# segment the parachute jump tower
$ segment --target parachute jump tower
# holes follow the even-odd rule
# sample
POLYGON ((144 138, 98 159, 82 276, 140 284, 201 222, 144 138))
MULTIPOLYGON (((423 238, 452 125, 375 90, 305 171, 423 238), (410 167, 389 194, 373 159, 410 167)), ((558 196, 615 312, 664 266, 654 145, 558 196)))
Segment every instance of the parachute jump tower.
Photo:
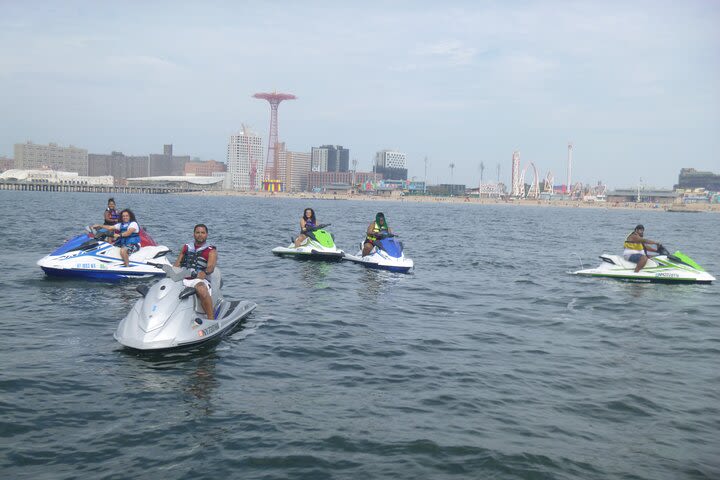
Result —
POLYGON ((254 98, 266 100, 270 103, 271 115, 270 122, 268 151, 265 169, 265 180, 278 180, 276 149, 278 141, 278 122, 277 115, 279 103, 285 100, 293 100, 298 97, 292 94, 272 92, 274 93, 257 93, 253 95, 254 98))

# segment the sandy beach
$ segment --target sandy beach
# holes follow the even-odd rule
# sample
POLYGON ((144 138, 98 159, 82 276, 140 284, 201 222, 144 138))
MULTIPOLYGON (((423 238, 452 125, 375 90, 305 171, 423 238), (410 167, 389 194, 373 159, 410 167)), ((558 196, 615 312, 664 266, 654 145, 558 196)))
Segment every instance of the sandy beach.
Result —
POLYGON ((683 213, 714 212, 720 212, 720 204, 697 203, 693 204, 670 204, 619 202, 594 202, 559 200, 544 200, 514 199, 508 200, 488 198, 458 197, 440 197, 413 195, 394 197, 358 194, 339 195, 318 193, 256 192, 226 191, 207 191, 203 192, 192 192, 178 193, 178 195, 223 196, 241 196, 282 199, 290 198, 301 199, 351 201, 388 201, 430 203, 445 203, 475 205, 495 205, 547 207, 582 208, 617 209, 638 210, 660 210, 683 213))

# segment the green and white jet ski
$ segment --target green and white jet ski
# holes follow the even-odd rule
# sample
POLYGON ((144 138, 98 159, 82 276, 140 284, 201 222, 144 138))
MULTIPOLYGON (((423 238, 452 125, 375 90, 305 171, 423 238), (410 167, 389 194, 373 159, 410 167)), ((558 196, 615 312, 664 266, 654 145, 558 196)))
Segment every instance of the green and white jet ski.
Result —
POLYGON ((295 247, 292 241, 288 247, 277 247, 272 250, 272 253, 279 256, 291 257, 306 260, 316 260, 336 262, 341 261, 344 256, 344 252, 336 247, 333 236, 330 232, 324 229, 331 224, 324 224, 307 230, 305 235, 307 237, 299 247, 295 247))
POLYGON ((634 271, 636 264, 625 259, 620 255, 610 255, 606 254, 600 255, 602 262, 597 268, 580 270, 572 273, 577 275, 615 279, 634 282, 690 284, 694 283, 709 284, 716 279, 688 256, 679 251, 671 254, 659 244, 658 249, 659 255, 649 258, 643 269, 638 272, 634 271))

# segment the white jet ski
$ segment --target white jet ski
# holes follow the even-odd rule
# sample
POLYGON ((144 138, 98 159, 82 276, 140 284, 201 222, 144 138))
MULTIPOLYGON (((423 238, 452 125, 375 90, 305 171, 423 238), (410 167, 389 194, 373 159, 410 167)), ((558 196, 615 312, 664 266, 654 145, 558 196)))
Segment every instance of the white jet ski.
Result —
POLYGON ((318 260, 336 262, 342 260, 344 252, 336 247, 332 234, 324 229, 331 224, 325 224, 309 229, 306 234, 306 238, 298 248, 294 246, 293 240, 288 247, 277 247, 272 250, 272 253, 279 256, 291 257, 306 260, 318 260))
POLYGON ((141 248, 129 257, 129 266, 125 267, 120 254, 120 249, 103 240, 92 232, 73 237, 47 256, 40 259, 37 263, 48 276, 77 278, 109 281, 132 278, 144 278, 164 275, 163 271, 157 268, 152 264, 171 264, 165 256, 171 251, 168 247, 157 244, 144 230, 140 230, 141 248))
POLYGON ((161 268, 168 275, 150 287, 142 285, 136 289, 144 296, 137 301, 124 319, 120 322, 114 335, 115 339, 124 346, 139 350, 160 350, 193 346, 221 337, 229 332, 258 306, 254 303, 247 301, 229 301, 224 299, 221 292, 222 278, 218 267, 212 274, 212 297, 216 319, 210 321, 205 314, 194 288, 184 286, 182 280, 190 275, 190 270, 165 265, 161 268))
POLYGON ((635 282, 669 283, 690 284, 694 283, 709 284, 716 279, 688 256, 679 251, 671 254, 659 244, 658 249, 659 255, 649 258, 643 269, 638 272, 634 272, 636 264, 626 260, 620 255, 611 255, 607 254, 599 255, 603 262, 596 268, 580 270, 572 273, 577 275, 616 279, 635 282))
POLYGON ((373 242, 373 247, 367 256, 362 256, 362 252, 363 244, 360 245, 360 249, 356 255, 352 255, 346 254, 344 258, 350 261, 361 264, 368 268, 381 269, 397 272, 407 273, 414 267, 414 263, 412 259, 406 258, 403 251, 403 243, 395 239, 396 235, 384 232, 378 234, 378 239, 373 242))

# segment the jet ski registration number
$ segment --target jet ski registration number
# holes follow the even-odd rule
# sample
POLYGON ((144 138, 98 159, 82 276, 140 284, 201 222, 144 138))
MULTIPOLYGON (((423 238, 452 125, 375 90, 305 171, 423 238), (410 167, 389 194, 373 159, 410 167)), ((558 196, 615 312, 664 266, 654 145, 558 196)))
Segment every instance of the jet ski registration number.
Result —
POLYGON ((679 278, 680 276, 679 274, 675 273, 658 273, 657 272, 656 277, 669 278, 679 278))
POLYGON ((219 329, 219 325, 217 323, 205 329, 198 331, 198 335, 201 337, 212 334, 213 333, 219 329))
POLYGON ((75 268, 80 269, 107 269, 107 266, 101 263, 100 264, 94 263, 79 263, 75 265, 75 268))

